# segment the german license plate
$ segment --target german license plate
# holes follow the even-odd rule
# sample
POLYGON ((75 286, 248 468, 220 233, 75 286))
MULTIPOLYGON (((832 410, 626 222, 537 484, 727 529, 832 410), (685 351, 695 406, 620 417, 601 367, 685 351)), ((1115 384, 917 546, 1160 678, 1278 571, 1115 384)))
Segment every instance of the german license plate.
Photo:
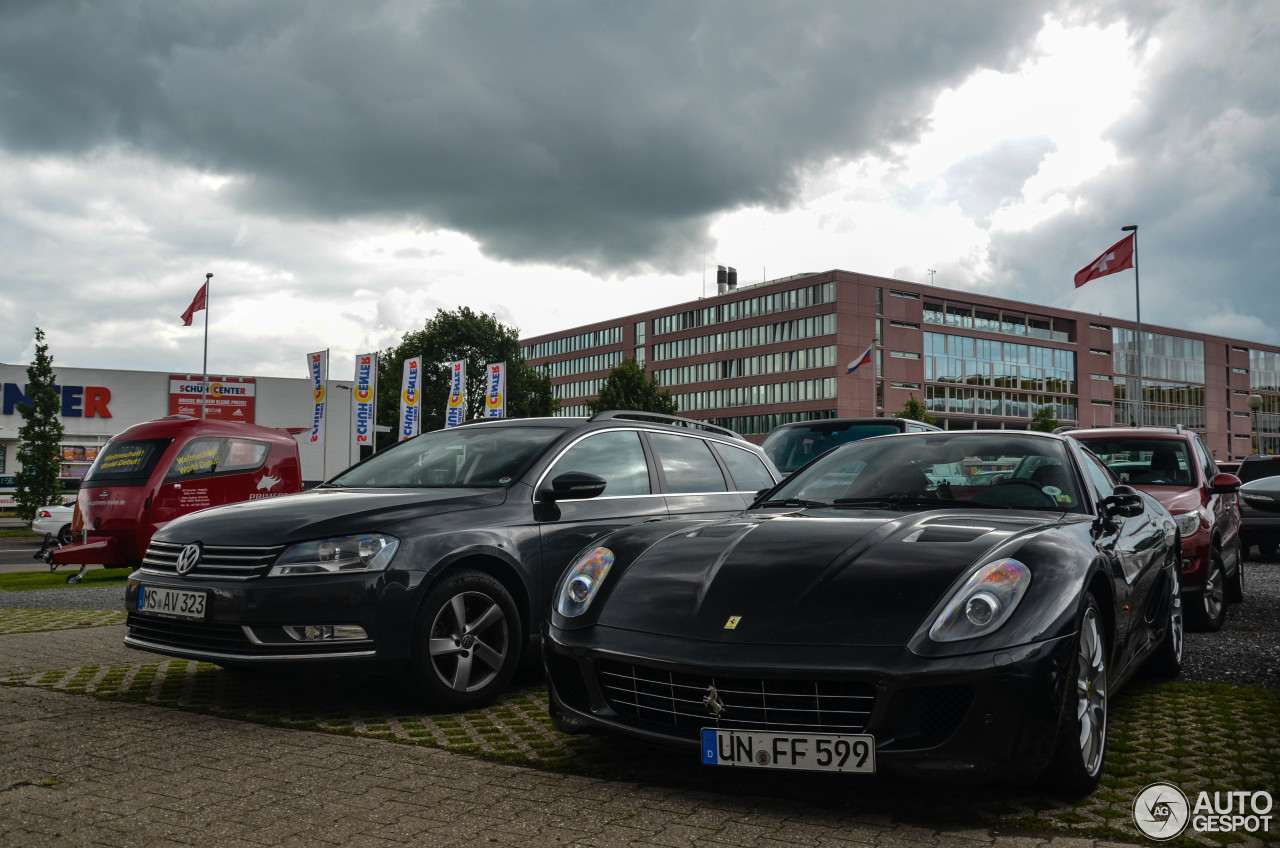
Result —
POLYGON ((160 616, 202 620, 205 615, 206 599, 207 593, 202 591, 190 591, 140 585, 136 607, 139 612, 160 616))
POLYGON ((803 735, 775 734, 719 728, 705 728, 701 730, 702 764, 727 766, 840 772, 875 773, 874 737, 870 735, 803 735))

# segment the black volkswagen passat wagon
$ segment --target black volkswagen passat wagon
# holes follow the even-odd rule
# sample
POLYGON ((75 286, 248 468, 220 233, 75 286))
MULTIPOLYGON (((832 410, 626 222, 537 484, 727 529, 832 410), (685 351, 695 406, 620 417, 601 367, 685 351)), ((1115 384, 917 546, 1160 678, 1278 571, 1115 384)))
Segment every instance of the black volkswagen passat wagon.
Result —
POLYGON ((202 510, 173 521, 156 532, 140 569, 130 576, 126 597, 128 647, 228 666, 271 666, 348 663, 406 671, 413 688, 436 705, 460 710, 489 702, 505 687, 538 627, 558 577, 577 552, 597 537, 622 526, 677 516, 712 518, 736 513, 780 477, 760 449, 728 430, 676 417, 613 411, 591 417, 481 421, 424 434, 379 452, 308 492, 202 510))

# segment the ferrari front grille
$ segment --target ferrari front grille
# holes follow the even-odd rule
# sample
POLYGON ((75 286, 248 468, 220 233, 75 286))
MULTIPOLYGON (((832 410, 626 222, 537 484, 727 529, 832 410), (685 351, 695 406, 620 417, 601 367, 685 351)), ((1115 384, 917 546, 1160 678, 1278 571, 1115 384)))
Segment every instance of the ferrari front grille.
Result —
POLYGON ((623 719, 660 732, 696 738, 700 728, 718 726, 783 733, 864 733, 875 704, 875 688, 867 683, 844 680, 809 680, 785 678, 749 678, 676 672, 606 660, 597 664, 597 680, 608 705, 623 719))

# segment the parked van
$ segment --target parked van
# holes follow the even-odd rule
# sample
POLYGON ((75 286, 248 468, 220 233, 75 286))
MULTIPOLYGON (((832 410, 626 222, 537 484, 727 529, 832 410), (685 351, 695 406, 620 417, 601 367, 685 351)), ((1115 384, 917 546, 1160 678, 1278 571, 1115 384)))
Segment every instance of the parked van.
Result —
POLYGON ((875 436, 904 432, 940 431, 939 427, 910 419, 869 417, 865 418, 833 418, 783 424, 771 431, 762 443, 763 450, 784 475, 789 475, 807 462, 832 448, 844 443, 875 436))
POLYGON ((101 447, 79 490, 72 525, 73 544, 57 548, 48 555, 51 566, 71 564, 134 568, 140 564, 155 531, 175 518, 210 506, 300 492, 303 488, 297 440, 285 430, 245 424, 197 419, 183 415, 174 415, 129 427, 101 447))

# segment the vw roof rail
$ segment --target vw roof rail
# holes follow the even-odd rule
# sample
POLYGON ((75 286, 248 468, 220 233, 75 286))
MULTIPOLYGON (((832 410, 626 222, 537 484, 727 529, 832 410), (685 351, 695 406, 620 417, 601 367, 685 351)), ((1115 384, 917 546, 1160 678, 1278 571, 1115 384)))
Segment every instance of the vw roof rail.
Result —
POLYGON ((702 429, 731 437, 740 440, 744 440, 743 436, 730 429, 698 420, 658 413, 630 410, 605 410, 592 416, 587 420, 594 421, 616 419, 641 420, 651 420, 676 426, 682 426, 692 429, 702 429))

